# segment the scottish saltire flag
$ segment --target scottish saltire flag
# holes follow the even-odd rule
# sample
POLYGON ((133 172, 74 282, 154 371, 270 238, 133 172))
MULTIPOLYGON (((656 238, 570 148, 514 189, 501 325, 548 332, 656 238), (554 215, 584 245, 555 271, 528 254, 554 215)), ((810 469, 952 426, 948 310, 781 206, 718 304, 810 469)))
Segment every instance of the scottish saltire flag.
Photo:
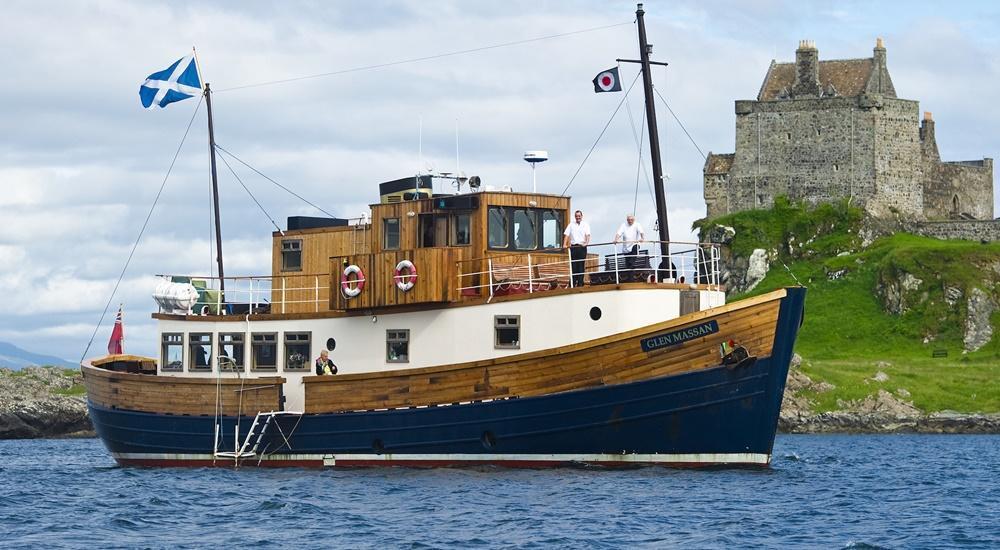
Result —
POLYGON ((621 91, 622 89, 619 78, 619 72, 617 67, 600 72, 593 80, 594 88, 595 93, 610 92, 614 92, 621 91))
POLYGON ((202 93, 201 84, 193 53, 175 62, 166 69, 149 75, 140 88, 140 98, 143 105, 147 109, 155 105, 162 108, 171 103, 196 96, 202 93))

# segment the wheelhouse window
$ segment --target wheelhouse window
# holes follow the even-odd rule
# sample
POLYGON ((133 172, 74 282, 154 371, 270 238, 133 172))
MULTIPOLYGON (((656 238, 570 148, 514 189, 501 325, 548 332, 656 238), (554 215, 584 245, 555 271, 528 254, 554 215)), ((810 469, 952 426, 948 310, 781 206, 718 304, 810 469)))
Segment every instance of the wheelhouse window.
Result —
POLYGON ((386 362, 391 363, 409 363, 408 347, 409 343, 409 329, 391 329, 386 331, 386 362))
POLYGON ((212 333, 190 333, 188 337, 189 339, 189 371, 206 371, 211 370, 212 344, 212 333))
POLYGON ((287 239, 281 242, 282 271, 301 271, 302 239, 287 239))
POLYGON ((514 248, 518 250, 534 250, 537 246, 537 237, 536 233, 537 217, 535 211, 523 209, 514 209, 513 214, 514 248))
POLYGON ((507 248, 508 244, 508 226, 506 212, 504 208, 500 207, 491 207, 488 211, 488 244, 489 248, 507 248))
POLYGON ((220 350, 218 360, 219 371, 243 371, 245 366, 245 335, 242 333, 221 333, 219 336, 219 344, 220 350))
POLYGON ((451 235, 450 244, 454 246, 462 246, 471 244, 471 216, 468 212, 451 215, 451 235))
POLYGON ((431 247, 446 246, 448 231, 448 216, 443 214, 420 214, 419 219, 420 247, 431 247))
POLYGON ((183 370, 183 333, 163 333, 161 337, 161 371, 179 371, 183 370))
POLYGON ((383 249, 388 250, 396 250, 400 248, 400 218, 385 218, 383 221, 383 249))
POLYGON ((561 238, 563 229, 562 214, 560 211, 552 210, 545 210, 541 212, 541 230, 542 238, 541 249, 552 249, 561 247, 561 238))
POLYGON ((495 318, 495 349, 520 349, 520 315, 497 315, 495 318))
POLYGON ((307 332, 286 332, 284 340, 285 360, 285 370, 305 370, 308 368, 311 355, 311 333, 307 332))
POLYGON ((251 335, 252 349, 252 368, 256 370, 273 371, 277 369, 277 337, 276 333, 255 333, 251 335))

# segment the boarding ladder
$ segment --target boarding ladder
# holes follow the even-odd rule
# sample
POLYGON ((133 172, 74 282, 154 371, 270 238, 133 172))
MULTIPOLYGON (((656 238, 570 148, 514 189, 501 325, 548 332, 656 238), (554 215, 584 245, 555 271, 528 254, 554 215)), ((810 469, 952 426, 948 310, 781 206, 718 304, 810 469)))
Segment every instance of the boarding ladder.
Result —
POLYGON ((258 457, 258 466, 264 457, 264 449, 260 449, 261 444, 264 440, 270 426, 273 422, 283 440, 284 446, 291 448, 289 440, 291 433, 285 434, 275 419, 279 416, 302 418, 302 412, 290 411, 271 411, 267 412, 258 412, 242 443, 239 443, 239 427, 238 422, 234 429, 234 451, 220 451, 218 447, 220 426, 216 425, 216 447, 214 451, 214 458, 232 458, 237 467, 241 459, 258 457))
POLYGON ((369 228, 367 221, 367 215, 364 214, 353 227, 352 241, 351 246, 353 254, 365 253, 370 252, 370 248, 367 244, 367 232, 369 228))

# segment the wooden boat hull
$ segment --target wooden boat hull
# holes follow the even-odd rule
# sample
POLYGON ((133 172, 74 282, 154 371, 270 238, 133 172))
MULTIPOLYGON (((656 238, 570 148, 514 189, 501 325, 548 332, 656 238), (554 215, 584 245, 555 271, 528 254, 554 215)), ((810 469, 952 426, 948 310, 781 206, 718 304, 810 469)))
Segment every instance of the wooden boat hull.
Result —
MULTIPOLYGON (((769 351, 739 366, 716 365, 685 372, 553 393, 435 406, 363 411, 319 412, 275 417, 255 456, 238 460, 213 455, 216 419, 213 415, 179 414, 122 409, 105 398, 89 399, 90 414, 98 433, 119 464, 153 466, 375 466, 387 465, 434 466, 489 464, 530 467, 555 466, 580 463, 613 466, 660 464, 673 466, 764 465, 769 463, 789 363, 803 311, 804 289, 791 287, 780 300, 769 351)), ((221 416, 221 450, 232 450, 246 437, 255 416, 221 416)), ((641 345, 654 345, 655 331, 641 345)))

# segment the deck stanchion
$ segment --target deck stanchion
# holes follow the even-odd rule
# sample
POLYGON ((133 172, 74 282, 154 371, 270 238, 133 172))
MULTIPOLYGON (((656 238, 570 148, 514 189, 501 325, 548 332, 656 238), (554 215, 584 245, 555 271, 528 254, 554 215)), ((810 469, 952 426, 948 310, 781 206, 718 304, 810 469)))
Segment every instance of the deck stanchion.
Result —
POLYGON ((490 300, 493 296, 493 272, 492 259, 488 259, 488 274, 489 288, 490 300))
POLYGON ((281 277, 281 312, 285 314, 286 292, 286 282, 285 277, 281 277))
POLYGON ((574 268, 572 258, 571 248, 567 248, 568 261, 570 276, 569 275, 570 288, 574 288, 574 283, 573 270, 574 268))
POLYGON ((314 284, 315 290, 314 294, 315 298, 314 302, 315 306, 315 311, 319 313, 319 277, 314 275, 314 284))
POLYGON ((531 255, 529 253, 527 256, 528 268, 528 272, 529 294, 533 292, 532 269, 532 264, 531 255))

